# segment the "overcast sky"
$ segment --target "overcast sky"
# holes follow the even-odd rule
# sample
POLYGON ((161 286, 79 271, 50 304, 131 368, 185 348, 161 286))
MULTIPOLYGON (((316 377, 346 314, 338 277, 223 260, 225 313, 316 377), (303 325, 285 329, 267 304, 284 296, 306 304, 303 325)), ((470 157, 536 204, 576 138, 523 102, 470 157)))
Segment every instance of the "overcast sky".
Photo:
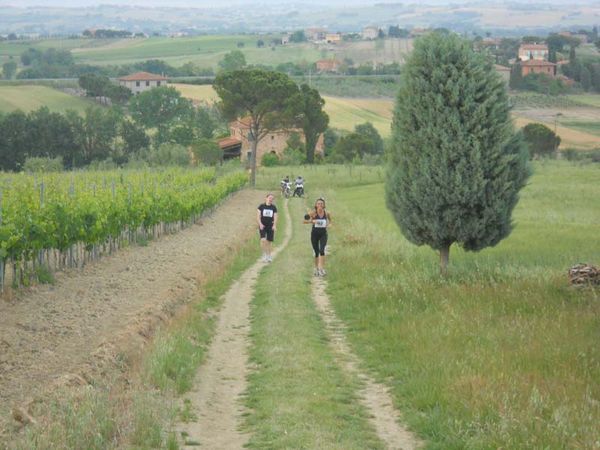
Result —
MULTIPOLYGON (((35 6, 60 7, 73 7, 96 6, 102 4, 117 4, 129 5, 138 4, 144 6, 196 7, 200 8, 213 7, 221 7, 229 5, 250 4, 276 4, 305 5, 309 4, 328 5, 351 5, 356 6, 363 5, 367 6, 376 3, 398 3, 409 4, 414 3, 445 4, 452 3, 457 4, 472 3, 474 0, 425 0, 421 1, 415 0, 170 0, 166 2, 162 0, 0 0, 0 7, 4 5, 23 7, 35 6)), ((525 3, 552 4, 560 3, 564 4, 564 0, 512 0, 512 2, 525 3)), ((490 3, 506 3, 502 0, 490 0, 490 3)), ((589 3, 581 0, 577 3, 589 3)))

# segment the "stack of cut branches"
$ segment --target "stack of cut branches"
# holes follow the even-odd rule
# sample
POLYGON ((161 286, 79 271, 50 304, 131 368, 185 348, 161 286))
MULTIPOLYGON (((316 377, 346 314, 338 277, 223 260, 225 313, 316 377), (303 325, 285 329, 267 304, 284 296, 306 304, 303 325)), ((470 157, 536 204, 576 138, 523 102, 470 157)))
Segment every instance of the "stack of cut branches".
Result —
POLYGON ((569 269, 569 282, 573 285, 600 285, 600 269, 594 266, 586 264, 577 264, 569 269))

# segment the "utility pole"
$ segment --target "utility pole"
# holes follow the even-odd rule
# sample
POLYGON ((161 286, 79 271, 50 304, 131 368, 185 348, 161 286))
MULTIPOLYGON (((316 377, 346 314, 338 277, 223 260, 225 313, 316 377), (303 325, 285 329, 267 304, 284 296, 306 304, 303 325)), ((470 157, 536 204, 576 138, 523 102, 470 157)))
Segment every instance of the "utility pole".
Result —
POLYGON ((556 157, 560 156, 558 155, 557 134, 557 125, 558 117, 563 115, 563 114, 559 112, 555 114, 554 133, 554 151, 555 157, 556 157))

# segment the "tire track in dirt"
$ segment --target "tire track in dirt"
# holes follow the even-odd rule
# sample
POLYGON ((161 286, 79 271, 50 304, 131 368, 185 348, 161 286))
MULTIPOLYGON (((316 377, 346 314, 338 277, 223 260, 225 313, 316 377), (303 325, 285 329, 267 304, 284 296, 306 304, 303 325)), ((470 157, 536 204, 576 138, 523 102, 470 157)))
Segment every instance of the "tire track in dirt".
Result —
MULTIPOLYGON (((180 435, 184 436, 184 448, 189 449, 201 448, 218 449, 243 449, 250 435, 240 430, 243 415, 245 411, 242 401, 242 397, 247 388, 250 322, 250 306, 254 293, 254 289, 259 273, 266 263, 259 261, 245 271, 226 293, 220 310, 214 337, 210 345, 205 362, 199 369, 195 377, 194 387, 188 395, 191 409, 196 416, 196 420, 180 424, 176 427, 180 435)), ((283 208, 286 219, 285 237, 282 242, 273 252, 273 258, 288 245, 292 230, 287 200, 283 208)))
POLYGON ((357 377, 362 385, 359 395, 360 400, 370 416, 370 422, 374 427, 379 438, 386 444, 387 448, 397 450, 411 450, 420 448, 422 444, 412 433, 401 424, 401 418, 399 412, 394 408, 392 398, 388 388, 375 380, 360 369, 360 362, 358 358, 352 351, 346 339, 345 332, 345 326, 337 317, 326 292, 326 283, 325 279, 314 277, 312 284, 313 299, 325 324, 326 330, 338 362, 345 371, 357 377))
POLYGON ((107 376, 136 361, 158 325, 167 321, 186 304, 197 297, 199 287, 207 280, 219 273, 225 263, 232 259, 236 248, 255 234, 255 216, 248 206, 259 203, 265 193, 253 190, 244 190, 233 195, 198 223, 176 234, 164 236, 143 246, 134 246, 122 250, 82 269, 57 273, 55 285, 41 285, 19 292, 15 299, 0 299, 0 444, 14 432, 16 423, 11 420, 11 408, 18 407, 26 410, 32 402, 60 385, 93 383, 94 378, 107 376))

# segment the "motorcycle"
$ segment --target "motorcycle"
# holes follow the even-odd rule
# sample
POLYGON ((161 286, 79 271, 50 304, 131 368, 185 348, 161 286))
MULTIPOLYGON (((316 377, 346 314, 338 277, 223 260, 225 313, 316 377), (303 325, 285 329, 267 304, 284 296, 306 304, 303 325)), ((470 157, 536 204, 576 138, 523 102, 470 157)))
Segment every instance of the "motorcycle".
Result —
POLYGON ((281 184, 281 190, 282 196, 286 197, 284 198, 290 198, 288 197, 292 196, 291 184, 290 182, 282 181, 281 184))
POLYGON ((295 196, 302 197, 304 196, 304 183, 302 182, 295 182, 295 187, 293 195, 295 198, 295 196))

